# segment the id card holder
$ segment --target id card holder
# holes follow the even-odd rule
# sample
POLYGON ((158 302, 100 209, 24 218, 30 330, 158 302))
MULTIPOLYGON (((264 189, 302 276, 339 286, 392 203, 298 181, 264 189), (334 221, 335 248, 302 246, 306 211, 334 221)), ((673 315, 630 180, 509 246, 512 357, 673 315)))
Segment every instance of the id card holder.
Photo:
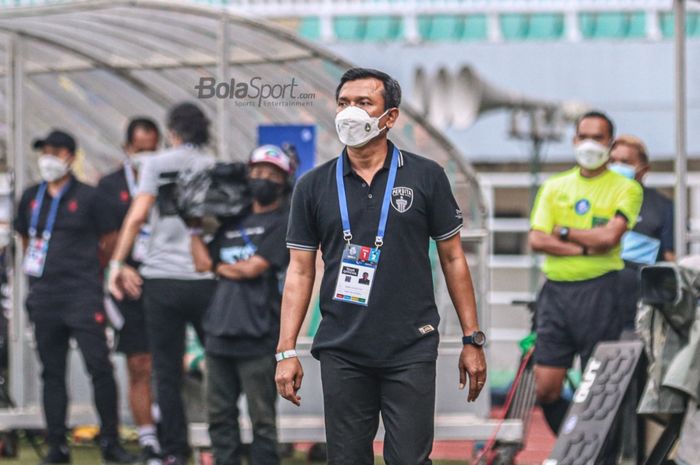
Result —
POLYGON ((48 249, 49 240, 42 238, 31 238, 27 248, 23 263, 23 270, 25 274, 32 277, 39 278, 43 275, 48 249))
POLYGON ((140 263, 144 261, 147 255, 151 236, 151 229, 149 225, 144 225, 140 230, 138 235, 135 240, 134 245, 132 249, 132 259, 135 261, 140 263))
POLYGON ((333 300, 364 306, 368 305, 376 271, 380 255, 380 249, 375 247, 369 247, 352 244, 347 244, 344 249, 333 300))

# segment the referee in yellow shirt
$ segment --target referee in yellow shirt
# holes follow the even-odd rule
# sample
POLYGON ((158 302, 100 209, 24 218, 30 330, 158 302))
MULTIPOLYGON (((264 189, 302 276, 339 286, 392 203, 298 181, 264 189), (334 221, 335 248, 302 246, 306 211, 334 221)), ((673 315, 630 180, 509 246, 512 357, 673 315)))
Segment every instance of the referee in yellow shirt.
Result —
POLYGON ((561 398, 562 385, 568 368, 572 366, 574 356, 578 354, 584 367, 596 344, 602 341, 619 339, 623 321, 618 302, 618 271, 625 267, 620 254, 620 239, 626 231, 633 228, 642 204, 643 191, 639 183, 606 169, 614 133, 614 124, 604 113, 590 111, 578 119, 574 141, 577 166, 547 180, 539 190, 531 216, 530 246, 534 251, 546 254, 543 270, 547 279, 537 299, 537 342, 534 354, 537 398, 542 405, 548 422, 556 435, 566 414, 568 402, 561 398))

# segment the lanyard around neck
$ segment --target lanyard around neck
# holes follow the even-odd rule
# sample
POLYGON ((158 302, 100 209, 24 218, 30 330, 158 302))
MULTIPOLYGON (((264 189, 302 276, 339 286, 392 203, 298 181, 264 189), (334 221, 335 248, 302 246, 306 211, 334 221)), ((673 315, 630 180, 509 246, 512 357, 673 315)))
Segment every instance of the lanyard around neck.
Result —
MULTIPOLYGON (((394 185, 398 167, 399 150, 394 147, 386 186, 382 206, 378 229, 375 240, 375 246, 378 248, 382 246, 385 233, 391 199, 391 195, 394 185)), ((352 236, 348 211, 344 179, 344 156, 341 152, 336 165, 336 176, 338 197, 342 223, 344 240, 348 243, 352 241, 352 236)))
MULTIPOLYGON (((57 214, 60 201, 62 197, 71 185, 71 180, 69 180, 53 199, 42 236, 44 240, 48 241, 51 237, 57 214)), ((48 184, 46 182, 42 182, 39 187, 35 199, 34 206, 32 210, 29 232, 30 238, 35 238, 37 235, 38 222, 44 198, 46 194, 48 184)))
POLYGON ((129 192, 131 197, 133 198, 136 192, 137 186, 132 163, 128 160, 124 162, 123 168, 129 192))

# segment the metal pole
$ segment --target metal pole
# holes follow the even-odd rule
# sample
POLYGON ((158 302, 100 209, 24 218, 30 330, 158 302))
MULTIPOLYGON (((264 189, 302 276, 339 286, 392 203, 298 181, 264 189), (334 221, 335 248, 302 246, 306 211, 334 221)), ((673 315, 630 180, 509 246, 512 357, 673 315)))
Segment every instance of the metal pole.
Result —
MULTIPOLYGON (((228 115, 228 100, 224 98, 217 98, 216 102, 217 114, 217 142, 218 156, 220 160, 228 160, 232 159, 232 155, 229 151, 229 135, 230 131, 228 115)), ((228 80, 229 48, 228 19, 226 15, 223 15, 219 25, 218 38, 218 51, 217 76, 219 82, 224 82, 228 80)))
MULTIPOLYGON (((23 155, 23 89, 22 42, 20 36, 11 33, 6 40, 6 83, 7 157, 8 168, 13 176, 13 200, 18 201, 26 184, 26 161, 23 155)), ((21 407, 25 405, 27 397, 25 381, 27 351, 27 347, 24 336, 27 324, 23 304, 25 293, 24 287, 25 283, 22 268, 21 241, 15 241, 14 247, 9 247, 12 253, 12 259, 7 263, 13 263, 11 279, 12 292, 11 297, 11 305, 9 359, 9 374, 10 392, 17 406, 21 407)))
POLYGON ((686 12, 684 0, 674 0, 673 4, 675 23, 675 74, 676 78, 675 89, 676 149, 675 174, 676 179, 675 198, 675 246, 677 258, 681 258, 687 254, 687 204, 688 200, 687 183, 686 123, 686 89, 685 36, 686 12))

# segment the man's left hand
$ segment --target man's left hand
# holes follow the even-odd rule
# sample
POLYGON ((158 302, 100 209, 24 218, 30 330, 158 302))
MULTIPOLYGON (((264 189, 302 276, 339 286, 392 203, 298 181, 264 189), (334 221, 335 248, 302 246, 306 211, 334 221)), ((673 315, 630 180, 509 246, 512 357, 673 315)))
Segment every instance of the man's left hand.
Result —
POLYGON ((459 366, 460 390, 465 388, 468 374, 469 380, 469 385, 468 402, 475 401, 486 383, 486 363, 483 348, 468 344, 464 346, 460 355, 459 366))

